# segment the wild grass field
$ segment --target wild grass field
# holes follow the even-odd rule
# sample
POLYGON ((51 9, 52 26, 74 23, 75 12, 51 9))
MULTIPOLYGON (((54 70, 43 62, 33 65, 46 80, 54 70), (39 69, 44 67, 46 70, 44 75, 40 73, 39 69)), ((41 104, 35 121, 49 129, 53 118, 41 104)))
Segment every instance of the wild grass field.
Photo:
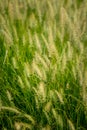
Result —
POLYGON ((0 0, 0 130, 87 130, 87 0, 0 0))

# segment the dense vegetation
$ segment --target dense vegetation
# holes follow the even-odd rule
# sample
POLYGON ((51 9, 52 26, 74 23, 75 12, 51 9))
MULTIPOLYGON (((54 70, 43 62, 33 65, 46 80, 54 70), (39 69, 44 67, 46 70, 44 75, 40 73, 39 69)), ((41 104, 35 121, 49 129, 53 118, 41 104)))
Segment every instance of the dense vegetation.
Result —
POLYGON ((87 0, 24 0, 0 0, 0 130, 87 130, 87 0))

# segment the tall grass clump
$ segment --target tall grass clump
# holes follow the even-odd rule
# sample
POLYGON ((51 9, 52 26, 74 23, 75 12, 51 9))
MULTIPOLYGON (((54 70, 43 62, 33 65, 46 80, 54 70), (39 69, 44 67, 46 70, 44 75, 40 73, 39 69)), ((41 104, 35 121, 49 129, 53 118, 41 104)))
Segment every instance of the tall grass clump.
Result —
POLYGON ((85 0, 47 0, 39 1, 41 0, 6 0, 0 0, 0 130, 87 130, 87 1, 85 0))

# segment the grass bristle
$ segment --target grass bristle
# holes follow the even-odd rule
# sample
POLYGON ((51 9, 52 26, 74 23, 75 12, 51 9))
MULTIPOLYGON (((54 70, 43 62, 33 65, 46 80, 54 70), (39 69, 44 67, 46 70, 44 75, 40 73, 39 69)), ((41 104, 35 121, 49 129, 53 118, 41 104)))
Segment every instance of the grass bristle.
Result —
POLYGON ((0 130, 87 130, 87 1, 85 0, 81 1, 81 0, 42 0, 13 0, 15 1, 9 0, 0 0, 0 130))

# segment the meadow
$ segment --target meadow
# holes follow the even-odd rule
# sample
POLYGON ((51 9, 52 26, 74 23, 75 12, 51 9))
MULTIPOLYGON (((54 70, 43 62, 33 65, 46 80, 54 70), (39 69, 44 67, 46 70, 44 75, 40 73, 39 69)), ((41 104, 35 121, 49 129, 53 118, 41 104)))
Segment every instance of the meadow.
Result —
POLYGON ((87 130, 87 0, 24 0, 0 0, 0 130, 87 130))

